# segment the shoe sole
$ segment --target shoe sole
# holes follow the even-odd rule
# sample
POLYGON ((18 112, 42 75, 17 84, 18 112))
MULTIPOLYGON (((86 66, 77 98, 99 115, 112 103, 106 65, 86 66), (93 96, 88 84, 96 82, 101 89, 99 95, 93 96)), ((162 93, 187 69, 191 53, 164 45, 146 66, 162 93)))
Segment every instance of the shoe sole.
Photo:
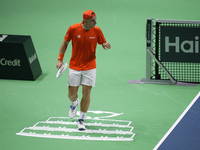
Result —
POLYGON ((78 128, 79 131, 83 131, 87 129, 85 128, 78 128))

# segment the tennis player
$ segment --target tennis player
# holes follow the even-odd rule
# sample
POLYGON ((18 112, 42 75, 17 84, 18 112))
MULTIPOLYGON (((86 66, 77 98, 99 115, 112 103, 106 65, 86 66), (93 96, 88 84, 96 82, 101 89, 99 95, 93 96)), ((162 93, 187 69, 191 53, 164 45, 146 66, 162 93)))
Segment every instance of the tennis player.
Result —
POLYGON ((110 44, 106 40, 100 28, 94 25, 97 25, 96 19, 96 15, 94 11, 90 10, 86 10, 83 14, 83 19, 82 23, 78 23, 71 26, 69 28, 61 45, 57 65, 57 70, 63 65, 63 58, 67 48, 70 41, 72 41, 72 54, 69 65, 68 86, 68 97, 72 103, 70 107, 69 114, 69 118, 74 118, 76 114, 76 110, 80 102, 80 115, 78 121, 78 130, 85 130, 84 119, 88 110, 90 102, 90 97, 91 89, 95 86, 96 74, 96 49, 97 43, 101 45, 105 50, 111 48, 110 44), (82 98, 79 102, 77 91, 82 84, 82 98))

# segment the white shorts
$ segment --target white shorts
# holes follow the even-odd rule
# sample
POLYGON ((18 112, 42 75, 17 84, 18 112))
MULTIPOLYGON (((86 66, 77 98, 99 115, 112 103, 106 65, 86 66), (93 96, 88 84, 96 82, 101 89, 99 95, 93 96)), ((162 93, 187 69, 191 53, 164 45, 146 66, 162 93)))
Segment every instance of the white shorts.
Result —
POLYGON ((68 86, 78 86, 83 85, 90 86, 94 87, 95 86, 96 76, 96 69, 89 70, 85 71, 79 71, 71 69, 69 69, 68 82, 68 86))

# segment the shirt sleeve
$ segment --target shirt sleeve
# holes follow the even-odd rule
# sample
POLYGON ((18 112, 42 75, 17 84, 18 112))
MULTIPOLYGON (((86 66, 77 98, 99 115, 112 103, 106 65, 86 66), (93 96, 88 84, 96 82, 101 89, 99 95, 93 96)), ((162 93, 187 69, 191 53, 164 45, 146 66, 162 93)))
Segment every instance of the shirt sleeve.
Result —
POLYGON ((70 26, 65 36, 65 40, 69 42, 71 41, 72 37, 72 28, 70 26))
POLYGON ((98 32, 99 30, 98 43, 99 45, 100 43, 100 45, 107 42, 106 41, 106 40, 103 34, 101 29, 99 28, 98 32))

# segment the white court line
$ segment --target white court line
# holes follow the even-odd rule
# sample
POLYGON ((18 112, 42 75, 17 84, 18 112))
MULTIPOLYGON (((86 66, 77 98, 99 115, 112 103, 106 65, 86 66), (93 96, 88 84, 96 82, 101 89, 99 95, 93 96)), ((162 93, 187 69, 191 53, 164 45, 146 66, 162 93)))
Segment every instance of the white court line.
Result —
MULTIPOLYGON (((97 116, 93 118, 89 116, 88 115, 85 119, 86 121, 85 125, 87 126, 91 126, 98 127, 98 129, 94 129, 92 130, 88 129, 84 131, 80 131, 76 128, 72 127, 73 128, 68 128, 72 126, 70 125, 76 125, 77 127, 77 122, 75 121, 69 121, 70 117, 51 117, 44 121, 37 122, 33 127, 26 127, 21 131, 18 133, 16 133, 16 135, 27 136, 45 138, 52 138, 65 139, 86 140, 110 141, 133 141, 133 137, 136 135, 131 131, 135 128, 129 125, 133 122, 131 121, 122 120, 102 119, 98 119, 101 118, 106 118, 115 117, 120 115, 124 113, 117 113, 101 111, 87 111, 96 115, 97 115, 97 116), (98 113, 99 114, 106 114, 109 116, 103 116, 98 117, 98 113), (112 127, 117 128, 117 130, 112 129, 112 127), (65 125, 65 127, 61 127, 60 125, 65 125), (38 130, 42 132, 37 133, 38 130), (91 123, 87 123, 87 119, 89 122, 91 123), (47 131, 49 132, 47 133, 43 133, 47 131), (70 133, 75 133, 75 136, 74 134, 70 133), (69 124, 70 126, 68 127, 69 124), (102 129, 100 128, 103 127, 102 129), (128 129, 129 131, 126 130, 128 129)), ((79 119, 75 117, 74 119, 79 119)))
POLYGON ((68 139, 81 140, 89 140, 104 141, 133 141, 133 137, 135 136, 135 133, 133 134, 131 138, 124 138, 123 136, 121 137, 117 136, 119 137, 109 137, 105 136, 97 137, 93 137, 82 135, 84 136, 69 136, 69 134, 65 135, 64 134, 60 135, 43 134, 27 133, 17 133, 15 134, 20 135, 34 137, 50 138, 64 139, 68 139))
POLYGON ((105 130, 98 129, 100 130, 90 130, 88 129, 84 131, 80 131, 76 129, 62 127, 64 128, 61 127, 59 128, 54 127, 30 127, 25 129, 35 130, 39 131, 37 130, 44 131, 59 131, 70 132, 74 132, 89 133, 96 133, 111 134, 125 134, 123 135, 128 134, 133 134, 133 132, 130 132, 133 130, 134 127, 131 128, 131 130, 131 131, 122 131, 122 130, 111 131, 104 129, 105 130))
POLYGON ((184 111, 181 115, 176 121, 173 125, 163 137, 159 142, 154 148, 153 150, 157 150, 164 141, 169 135, 177 125, 182 119, 189 110, 200 96, 200 91, 195 98, 193 100, 184 111))

